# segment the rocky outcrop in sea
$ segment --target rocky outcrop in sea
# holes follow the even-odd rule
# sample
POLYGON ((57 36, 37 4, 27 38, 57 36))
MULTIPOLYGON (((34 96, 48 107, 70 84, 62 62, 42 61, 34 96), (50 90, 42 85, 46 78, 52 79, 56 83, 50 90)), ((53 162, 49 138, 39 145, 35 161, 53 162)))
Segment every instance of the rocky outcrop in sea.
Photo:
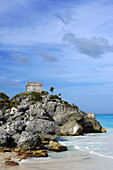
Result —
MULTIPOLYGON (((0 150, 5 151, 14 151, 24 153, 28 153, 31 157, 35 151, 40 150, 52 150, 57 151, 56 147, 59 151, 68 150, 62 146, 56 145, 55 141, 56 137, 63 136, 83 135, 85 133, 101 133, 106 131, 94 117, 94 116, 89 115, 82 111, 80 111, 76 105, 72 105, 67 102, 62 100, 60 96, 54 95, 49 95, 48 92, 42 91, 41 93, 33 92, 24 92, 14 96, 10 101, 8 96, 6 96, 3 92, 0 98, 0 150)), ((46 155, 47 157, 47 152, 46 155)))

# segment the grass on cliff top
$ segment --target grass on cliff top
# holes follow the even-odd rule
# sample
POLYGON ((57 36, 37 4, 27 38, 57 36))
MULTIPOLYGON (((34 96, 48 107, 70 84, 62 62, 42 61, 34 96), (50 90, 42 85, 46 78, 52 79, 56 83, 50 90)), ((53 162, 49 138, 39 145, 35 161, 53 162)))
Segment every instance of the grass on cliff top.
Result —
POLYGON ((67 107, 70 107, 77 110, 78 112, 79 109, 77 105, 73 104, 72 105, 67 102, 68 101, 64 101, 61 99, 62 98, 57 95, 50 95, 50 100, 55 101, 53 100, 58 100, 62 103, 67 107))
POLYGON ((31 92, 30 95, 29 102, 30 100, 33 104, 33 101, 35 103, 37 101, 42 102, 42 94, 40 93, 35 92, 31 92))
MULTIPOLYGON (((42 98, 43 100, 42 96, 48 95, 48 92, 44 91, 41 92, 43 93, 33 92, 23 92, 14 96, 13 99, 12 97, 10 101, 9 96, 8 97, 5 93, 1 92, 0 93, 0 107, 1 111, 3 108, 4 110, 8 109, 12 107, 16 107, 16 109, 19 104, 19 102, 15 99, 20 98, 22 98, 22 96, 24 100, 24 97, 28 97, 28 101, 32 104, 36 103, 36 101, 42 102, 42 98)), ((68 101, 64 101, 57 95, 50 95, 50 101, 51 99, 53 101, 58 100, 67 107, 70 107, 77 110, 78 111, 79 109, 77 105, 73 104, 72 105, 67 102, 68 101)), ((87 114, 85 112, 81 111, 83 114, 87 114)))
POLYGON ((12 101, 8 99, 3 99, 1 100, 0 101, 0 111, 1 109, 4 113, 7 109, 9 109, 13 107, 18 108, 16 107, 20 104, 19 103, 18 101, 12 101))
POLYGON ((22 97, 26 97, 32 95, 30 96, 35 96, 35 99, 38 98, 36 96, 43 96, 48 94, 48 92, 44 91, 40 92, 42 93, 34 92, 23 92, 19 94, 16 94, 13 98, 12 96, 11 100, 15 100, 17 98, 22 97))

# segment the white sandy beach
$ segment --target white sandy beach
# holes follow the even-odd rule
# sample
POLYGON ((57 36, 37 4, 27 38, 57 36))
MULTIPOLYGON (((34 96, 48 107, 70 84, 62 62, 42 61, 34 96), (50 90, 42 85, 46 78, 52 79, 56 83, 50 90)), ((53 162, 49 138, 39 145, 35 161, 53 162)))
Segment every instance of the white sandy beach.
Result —
POLYGON ((97 156, 90 154, 89 156, 83 157, 68 157, 68 159, 54 159, 50 158, 48 159, 44 159, 41 161, 37 160, 37 162, 31 161, 23 161, 19 163, 21 165, 14 167, 7 167, 3 166, 4 158, 6 158, 10 156, 10 153, 6 153, 4 154, 0 154, 0 170, 64 170, 62 169, 67 170, 113 170, 113 160, 111 159, 106 158, 98 156, 97 156))

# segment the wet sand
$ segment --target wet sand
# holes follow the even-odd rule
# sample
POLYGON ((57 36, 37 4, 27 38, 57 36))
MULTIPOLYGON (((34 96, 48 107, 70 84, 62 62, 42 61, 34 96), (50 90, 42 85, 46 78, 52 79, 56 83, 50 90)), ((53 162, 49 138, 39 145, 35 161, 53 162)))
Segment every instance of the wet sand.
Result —
MULTIPOLYGON (((51 158, 45 159, 41 161, 38 160, 34 162, 35 161, 24 161, 18 163, 21 165, 14 167, 5 167, 3 166, 4 158, 9 158, 11 153, 6 153, 4 154, 0 154, 0 170, 113 170, 113 159, 110 159, 94 155, 90 155, 85 157, 71 157, 67 159, 53 159, 51 158)), ((14 159, 12 160, 19 161, 15 159, 14 159)))

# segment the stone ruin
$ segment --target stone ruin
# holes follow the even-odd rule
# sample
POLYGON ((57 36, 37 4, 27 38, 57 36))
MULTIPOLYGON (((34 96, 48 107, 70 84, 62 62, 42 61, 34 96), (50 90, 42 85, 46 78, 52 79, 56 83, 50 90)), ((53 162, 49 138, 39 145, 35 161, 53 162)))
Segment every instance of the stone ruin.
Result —
POLYGON ((26 85, 26 92, 37 92, 41 93, 42 91, 42 83, 40 82, 27 82, 26 85))

